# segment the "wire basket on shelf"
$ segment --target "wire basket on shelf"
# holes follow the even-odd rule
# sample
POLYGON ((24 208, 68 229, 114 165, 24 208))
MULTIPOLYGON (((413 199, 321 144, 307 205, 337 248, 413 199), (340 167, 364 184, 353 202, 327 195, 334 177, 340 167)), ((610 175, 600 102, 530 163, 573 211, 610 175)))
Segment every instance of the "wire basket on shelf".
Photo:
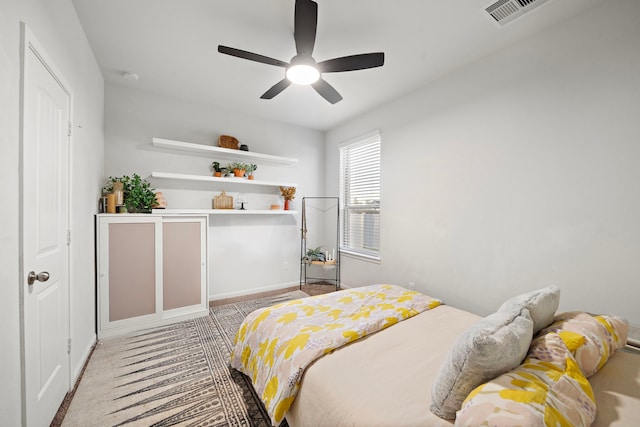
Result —
POLYGON ((220 135, 219 138, 218 143, 219 147, 231 149, 239 149, 239 143, 238 139, 232 136, 226 135, 220 135))

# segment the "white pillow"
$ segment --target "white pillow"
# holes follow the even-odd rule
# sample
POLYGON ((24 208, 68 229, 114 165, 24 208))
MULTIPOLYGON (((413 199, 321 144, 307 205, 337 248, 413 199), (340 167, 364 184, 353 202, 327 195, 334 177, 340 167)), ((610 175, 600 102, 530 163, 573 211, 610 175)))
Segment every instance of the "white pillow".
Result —
POLYGON ((513 297, 504 302, 499 308, 497 312, 518 310, 518 306, 528 309, 533 323, 533 333, 535 334, 553 322, 555 313, 558 309, 560 296, 560 289, 556 286, 548 286, 548 287, 513 297))
POLYGON ((515 308, 509 311, 505 310, 491 314, 478 322, 460 336, 449 352, 432 387, 432 395, 431 412, 444 419, 454 419, 463 401, 471 391, 480 385, 518 366, 526 355, 533 336, 533 324, 528 310, 524 308, 515 308))

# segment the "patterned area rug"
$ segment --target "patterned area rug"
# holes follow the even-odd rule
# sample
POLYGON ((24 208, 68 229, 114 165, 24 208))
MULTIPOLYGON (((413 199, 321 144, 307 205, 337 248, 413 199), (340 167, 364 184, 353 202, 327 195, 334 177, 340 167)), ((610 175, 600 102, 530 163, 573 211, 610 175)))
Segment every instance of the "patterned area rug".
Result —
POLYGON ((248 378, 227 366, 235 335, 243 319, 253 310, 289 300, 307 296, 304 292, 295 291, 282 295, 212 307, 208 316, 156 328, 117 338, 100 341, 96 347, 62 424, 69 427, 80 426, 270 426, 269 418, 254 391, 248 378))

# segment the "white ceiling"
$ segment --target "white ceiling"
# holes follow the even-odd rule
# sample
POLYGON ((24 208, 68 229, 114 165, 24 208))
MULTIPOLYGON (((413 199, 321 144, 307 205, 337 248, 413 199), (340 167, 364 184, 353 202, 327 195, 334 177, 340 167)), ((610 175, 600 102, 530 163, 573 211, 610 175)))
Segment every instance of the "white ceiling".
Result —
POLYGON ((293 34, 294 0, 72 0, 106 81, 127 85, 169 97, 226 109, 247 115, 261 117, 321 130, 328 130, 347 120, 432 82, 440 76, 577 14, 601 0, 551 0, 503 27, 493 22, 483 10, 493 0, 318 0, 318 27, 314 56, 317 61, 353 54, 381 51, 385 52, 385 66, 375 69, 328 74, 323 77, 340 92, 344 99, 335 105, 329 104, 310 87, 292 85, 272 100, 261 100, 260 95, 284 77, 284 69, 217 53, 218 44, 239 48, 288 62, 295 54, 293 34), (139 74, 139 82, 130 82, 122 79, 123 70, 139 74))

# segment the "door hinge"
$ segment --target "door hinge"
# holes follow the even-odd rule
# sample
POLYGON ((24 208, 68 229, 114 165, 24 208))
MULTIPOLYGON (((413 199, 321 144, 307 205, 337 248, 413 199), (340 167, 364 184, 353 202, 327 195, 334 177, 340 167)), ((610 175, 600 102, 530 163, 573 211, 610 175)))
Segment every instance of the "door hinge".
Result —
POLYGON ((69 230, 67 230, 67 246, 70 246, 71 242, 71 231, 69 230))
POLYGON ((72 134, 72 124, 69 120, 68 125, 68 136, 70 137, 72 134))
POLYGON ((71 352, 72 345, 72 341, 70 337, 68 340, 67 347, 67 353, 70 354, 71 352))

